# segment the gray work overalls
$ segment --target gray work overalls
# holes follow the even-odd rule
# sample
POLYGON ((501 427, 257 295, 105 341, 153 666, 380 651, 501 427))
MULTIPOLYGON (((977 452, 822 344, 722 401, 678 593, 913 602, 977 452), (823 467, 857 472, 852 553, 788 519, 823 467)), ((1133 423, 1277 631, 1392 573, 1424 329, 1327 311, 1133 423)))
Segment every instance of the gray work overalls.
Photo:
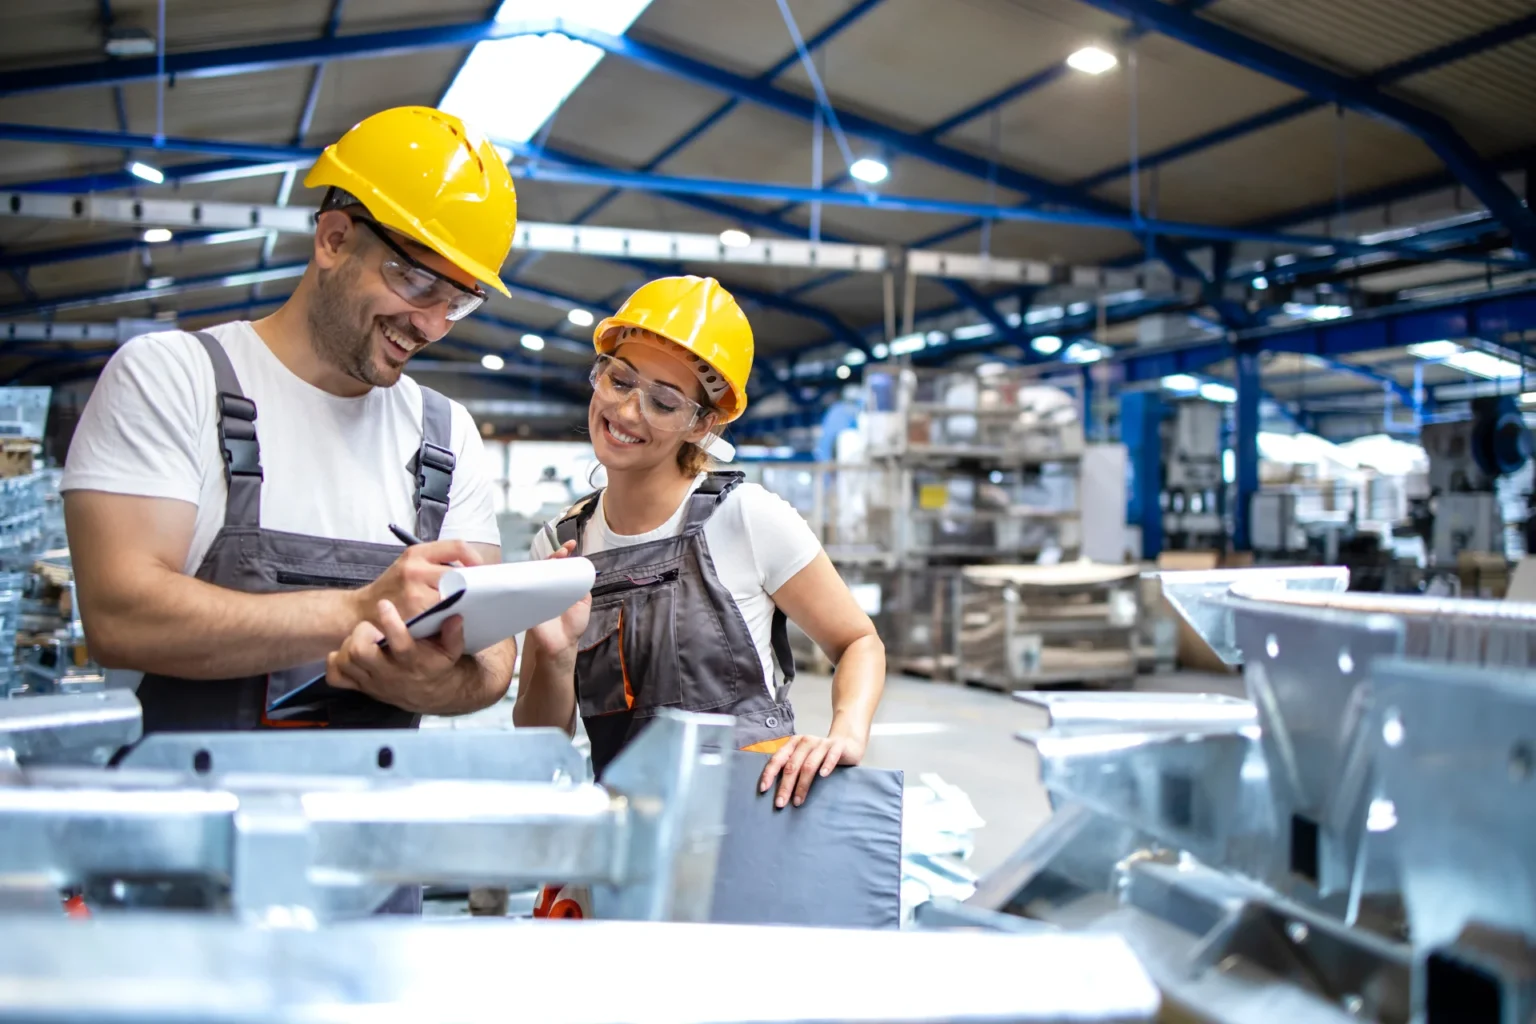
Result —
MULTIPOLYGON (((196 572, 196 579, 245 593, 269 593, 324 588, 356 589, 375 580, 403 552, 400 546, 318 537, 265 529, 259 524, 262 475, 254 402, 245 397, 227 353, 211 334, 196 333, 214 368, 219 440, 228 492, 225 520, 196 572)), ((357 693, 302 721, 273 721, 266 716, 269 703, 326 671, 322 662, 266 675, 224 680, 186 680, 151 674, 144 677, 136 691, 143 710, 143 732, 251 730, 282 725, 304 725, 349 728, 415 728, 420 716, 357 693)), ((455 459, 450 447, 451 407, 446 397, 422 386, 422 442, 417 454, 400 472, 415 475, 416 536, 425 541, 437 540, 447 509, 455 459)), ((315 486, 324 486, 323 467, 316 467, 315 486)))
MULTIPOLYGON (((784 612, 775 609, 770 644, 785 681, 777 695, 772 693, 742 612, 719 579, 704 534, 705 523, 744 475, 738 472, 712 473, 687 499, 685 526, 678 536, 586 555, 597 566, 589 624, 580 641, 575 677, 579 711, 590 740, 594 771, 599 775, 618 752, 662 707, 736 715, 736 746, 745 749, 770 750, 794 733, 793 712, 786 698, 795 673, 784 612)), ((558 543, 577 542, 576 555, 582 555, 582 536, 601 492, 595 492, 571 507, 557 525, 558 543)))

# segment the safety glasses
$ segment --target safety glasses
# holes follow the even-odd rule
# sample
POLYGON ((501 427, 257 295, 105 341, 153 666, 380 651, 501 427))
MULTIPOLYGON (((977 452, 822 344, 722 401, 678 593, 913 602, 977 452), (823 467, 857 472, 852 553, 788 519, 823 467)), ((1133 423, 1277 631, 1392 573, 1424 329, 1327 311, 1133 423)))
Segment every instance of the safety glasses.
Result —
POLYGON ((386 283, 394 293, 418 308, 430 308, 444 303, 447 307, 446 320, 459 322, 485 302, 486 294, 478 288, 472 288, 439 274, 411 257, 380 225, 370 219, 349 215, 353 222, 364 226, 393 253, 395 258, 386 258, 381 265, 381 273, 386 283))
POLYGON ((639 393, 642 416, 651 426, 664 431, 677 432, 689 429, 708 412, 703 406, 681 394, 675 387, 645 378, 620 359, 607 354, 598 356, 589 378, 597 398, 607 404, 622 405, 633 394, 639 393))

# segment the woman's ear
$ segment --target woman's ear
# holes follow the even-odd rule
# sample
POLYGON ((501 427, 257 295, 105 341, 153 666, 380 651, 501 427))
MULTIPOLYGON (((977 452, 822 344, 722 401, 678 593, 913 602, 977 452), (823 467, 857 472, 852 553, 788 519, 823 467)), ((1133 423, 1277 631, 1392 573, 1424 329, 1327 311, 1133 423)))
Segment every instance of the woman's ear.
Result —
POLYGON ((704 438, 714 431, 719 421, 718 413, 710 412, 700 420, 690 432, 686 435, 686 439, 689 443, 700 444, 704 438))

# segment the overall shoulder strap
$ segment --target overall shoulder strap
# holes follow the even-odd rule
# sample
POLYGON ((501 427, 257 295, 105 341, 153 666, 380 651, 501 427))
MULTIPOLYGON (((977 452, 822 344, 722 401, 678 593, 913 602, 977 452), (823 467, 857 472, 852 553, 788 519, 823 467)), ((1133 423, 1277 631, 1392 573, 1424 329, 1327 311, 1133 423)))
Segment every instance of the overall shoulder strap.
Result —
POLYGON ((584 529, 597 507, 597 500, 602 492, 600 488, 585 496, 569 507, 556 524, 556 539, 559 546, 574 540, 577 546, 573 554, 581 554, 584 529))
POLYGON ((427 543, 438 539, 449 506, 451 486, 457 460, 451 448, 451 432, 452 414, 450 401, 440 393, 426 386, 420 386, 422 402, 422 442, 412 464, 416 485, 414 500, 416 515, 416 536, 427 543))
POLYGON ((715 471, 708 474, 705 480, 690 496, 684 532, 692 532, 700 529, 732 490, 745 481, 745 474, 740 471, 715 471))
POLYGON ((260 523, 260 502, 263 474, 260 458, 260 449, 255 426, 257 411, 255 404, 244 396, 239 380, 224 348, 209 332, 193 332, 209 358, 215 376, 215 410, 219 443, 228 493, 225 520, 225 527, 258 527, 260 523))

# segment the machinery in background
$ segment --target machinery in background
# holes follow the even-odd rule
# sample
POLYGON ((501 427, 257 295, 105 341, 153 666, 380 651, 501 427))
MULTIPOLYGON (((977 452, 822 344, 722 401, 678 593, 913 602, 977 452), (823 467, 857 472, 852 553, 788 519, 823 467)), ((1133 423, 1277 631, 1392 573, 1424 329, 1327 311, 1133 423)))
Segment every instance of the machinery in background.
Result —
POLYGON ((1126 391, 1120 397, 1120 436, 1129 453, 1130 470, 1126 521, 1141 530, 1141 555, 1149 560, 1164 550, 1223 550, 1227 544, 1223 459, 1226 406, 1194 397, 1169 403, 1159 391, 1126 391))
POLYGON ((1421 431, 1421 443, 1429 457, 1429 496, 1417 507, 1415 518, 1420 525, 1431 558, 1437 566, 1454 566, 1463 553, 1493 553, 1501 556, 1506 552, 1505 517, 1497 490, 1498 480, 1520 470, 1531 457, 1531 438, 1515 395, 1473 398, 1471 418, 1465 420, 1426 424, 1421 431))

